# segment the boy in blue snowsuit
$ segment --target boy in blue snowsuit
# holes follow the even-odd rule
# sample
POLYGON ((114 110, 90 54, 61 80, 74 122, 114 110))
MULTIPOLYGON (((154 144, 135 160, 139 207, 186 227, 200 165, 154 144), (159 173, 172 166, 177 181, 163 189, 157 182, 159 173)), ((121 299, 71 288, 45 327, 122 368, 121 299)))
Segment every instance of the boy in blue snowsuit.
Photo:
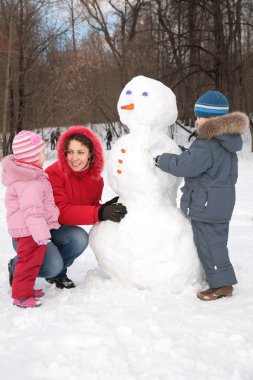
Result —
POLYGON ((225 96, 217 91, 208 91, 199 98, 195 104, 194 111, 197 118, 196 131, 197 138, 188 149, 179 155, 166 153, 154 158, 155 165, 163 171, 179 177, 184 177, 185 184, 181 190, 182 194, 180 205, 181 210, 191 221, 194 240, 200 260, 205 271, 207 281, 210 288, 200 292, 196 295, 202 300, 215 300, 222 297, 232 296, 233 286, 237 281, 234 270, 229 258, 227 245, 229 225, 235 203, 235 186, 238 174, 238 161, 236 152, 241 150, 242 146, 241 134, 248 128, 249 121, 246 115, 239 112, 229 113, 229 105, 225 96))

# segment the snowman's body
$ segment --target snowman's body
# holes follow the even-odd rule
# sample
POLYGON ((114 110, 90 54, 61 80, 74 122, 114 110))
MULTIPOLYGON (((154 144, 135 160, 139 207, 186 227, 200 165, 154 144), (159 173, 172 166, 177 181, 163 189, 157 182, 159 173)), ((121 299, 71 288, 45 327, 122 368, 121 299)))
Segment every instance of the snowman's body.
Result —
MULTIPOLYGON (((130 284, 143 288, 159 288, 165 286, 168 291, 175 293, 184 290, 187 286, 196 283, 200 280, 200 267, 192 237, 192 232, 190 224, 176 207, 176 193, 181 180, 159 170, 153 163, 153 157, 165 152, 179 153, 179 149, 173 140, 168 137, 166 127, 156 128, 142 121, 139 125, 135 118, 134 128, 130 129, 131 133, 120 138, 114 145, 107 163, 109 181, 112 188, 120 197, 119 201, 127 207, 128 213, 120 223, 115 223, 108 221, 96 224, 92 229, 90 235, 90 243, 100 265, 110 275, 130 284)), ((171 91, 159 82, 143 77, 136 77, 130 83, 137 80, 137 85, 145 85, 145 89, 148 87, 146 81, 156 82, 160 85, 171 91)), ((172 117, 174 122, 176 113, 174 108, 172 117)), ((119 107, 122 101, 120 97, 119 107)))

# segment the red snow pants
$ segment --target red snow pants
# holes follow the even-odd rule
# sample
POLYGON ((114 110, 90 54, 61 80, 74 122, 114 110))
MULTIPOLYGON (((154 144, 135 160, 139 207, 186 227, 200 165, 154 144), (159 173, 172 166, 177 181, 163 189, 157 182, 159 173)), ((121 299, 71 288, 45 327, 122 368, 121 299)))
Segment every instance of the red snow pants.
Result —
POLYGON ((46 250, 46 245, 42 245, 40 246, 35 242, 31 236, 26 237, 17 238, 17 254, 19 258, 16 263, 15 267, 13 280, 12 287, 12 298, 16 298, 20 299, 33 297, 34 293, 34 286, 36 278, 39 272, 44 259, 45 254, 46 250))

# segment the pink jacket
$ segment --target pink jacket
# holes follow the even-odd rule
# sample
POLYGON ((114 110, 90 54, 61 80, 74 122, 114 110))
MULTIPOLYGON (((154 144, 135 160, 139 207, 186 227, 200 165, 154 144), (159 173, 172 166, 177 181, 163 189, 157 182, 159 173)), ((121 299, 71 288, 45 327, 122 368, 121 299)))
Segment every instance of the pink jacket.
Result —
POLYGON ((33 237, 34 241, 45 240, 51 238, 50 230, 60 228, 58 221, 59 211, 54 202, 52 188, 48 179, 48 175, 40 168, 27 163, 16 162, 13 155, 6 156, 2 163, 3 168, 2 177, 2 182, 7 188, 5 200, 5 204, 7 211, 7 221, 9 234, 14 238, 29 236, 33 237))

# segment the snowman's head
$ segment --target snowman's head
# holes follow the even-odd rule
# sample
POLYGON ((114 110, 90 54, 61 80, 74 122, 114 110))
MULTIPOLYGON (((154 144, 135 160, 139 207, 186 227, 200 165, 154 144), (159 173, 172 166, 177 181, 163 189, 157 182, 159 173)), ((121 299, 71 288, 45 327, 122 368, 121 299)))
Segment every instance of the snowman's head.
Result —
POLYGON ((177 107, 175 95, 170 88, 158 81, 144 76, 137 76, 132 79, 124 88, 119 98, 117 107, 120 119, 123 124, 127 125, 130 131, 137 131, 141 130, 145 131, 149 130, 162 131, 166 131, 168 126, 172 125, 176 121, 177 115, 177 107))

